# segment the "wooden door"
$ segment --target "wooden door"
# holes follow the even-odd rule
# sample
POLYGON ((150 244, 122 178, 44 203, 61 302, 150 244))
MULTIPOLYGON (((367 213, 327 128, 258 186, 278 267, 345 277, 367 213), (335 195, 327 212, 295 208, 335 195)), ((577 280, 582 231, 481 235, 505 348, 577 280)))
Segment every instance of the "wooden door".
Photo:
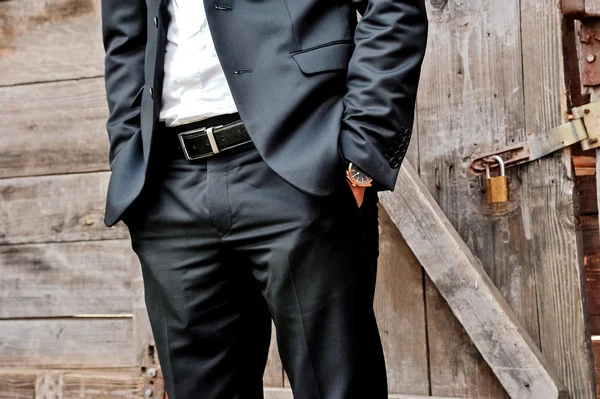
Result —
MULTIPOLYGON (((117 398, 162 397, 164 393, 158 361, 144 306, 140 271, 123 225, 107 230, 102 220, 108 173, 102 43, 100 31, 100 0, 0 1, 0 301, 0 398, 117 398)), ((418 117, 408 159, 469 250, 473 252, 528 334, 542 351, 575 398, 593 398, 589 351, 584 331, 586 321, 582 310, 581 251, 574 207, 575 197, 568 152, 557 154, 528 167, 510 171, 512 202, 495 208, 485 204, 478 180, 465 172, 470 154, 519 141, 565 119, 564 81, 561 50, 561 18, 553 0, 462 1, 429 0, 430 40, 417 109, 418 117)), ((375 307, 386 355, 390 395, 398 399, 424 396, 497 399, 508 394, 451 309, 387 213, 380 208, 380 263, 375 307)), ((264 378, 268 399, 290 398, 290 391, 274 344, 264 378)))

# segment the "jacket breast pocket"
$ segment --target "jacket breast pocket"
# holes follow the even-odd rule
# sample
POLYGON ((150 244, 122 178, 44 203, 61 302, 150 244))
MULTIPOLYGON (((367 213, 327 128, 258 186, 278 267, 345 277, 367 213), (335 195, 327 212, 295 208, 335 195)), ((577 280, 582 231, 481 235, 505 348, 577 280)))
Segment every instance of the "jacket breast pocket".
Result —
POLYGON ((350 40, 337 40, 321 45, 290 53, 291 57, 294 59, 301 71, 305 74, 310 75, 329 71, 344 70, 348 68, 348 64, 354 49, 354 43, 350 40))

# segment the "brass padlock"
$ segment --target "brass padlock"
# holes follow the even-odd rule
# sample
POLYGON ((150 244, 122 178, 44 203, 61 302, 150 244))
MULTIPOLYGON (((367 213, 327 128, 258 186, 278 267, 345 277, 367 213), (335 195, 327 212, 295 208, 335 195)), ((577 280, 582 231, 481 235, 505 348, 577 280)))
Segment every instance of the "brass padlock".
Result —
POLYGON ((498 162, 500 170, 500 176, 491 177, 489 163, 485 163, 486 170, 485 189, 488 202, 493 203, 507 202, 509 199, 508 188, 509 190, 508 179, 505 173, 505 168, 503 159, 499 156, 495 155, 490 157, 494 159, 498 162))

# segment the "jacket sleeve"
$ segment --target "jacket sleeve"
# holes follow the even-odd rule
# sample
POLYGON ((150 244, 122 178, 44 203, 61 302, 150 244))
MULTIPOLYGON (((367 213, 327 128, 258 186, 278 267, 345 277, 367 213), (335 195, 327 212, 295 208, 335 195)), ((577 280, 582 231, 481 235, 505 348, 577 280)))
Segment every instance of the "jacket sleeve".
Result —
POLYGON ((424 0, 354 0, 355 7, 363 15, 356 27, 354 39, 355 49, 349 63, 347 79, 347 91, 344 97, 344 111, 339 141, 342 156, 355 164, 372 177, 380 189, 393 190, 400 166, 405 156, 411 136, 418 83, 427 40, 428 24, 424 0))
POLYGON ((140 128, 140 112, 144 81, 144 58, 147 34, 147 28, 146 24, 147 12, 145 0, 102 0, 101 6, 102 16, 102 31, 105 54, 105 83, 109 112, 109 116, 106 125, 110 143, 109 161, 111 162, 122 147, 140 128))

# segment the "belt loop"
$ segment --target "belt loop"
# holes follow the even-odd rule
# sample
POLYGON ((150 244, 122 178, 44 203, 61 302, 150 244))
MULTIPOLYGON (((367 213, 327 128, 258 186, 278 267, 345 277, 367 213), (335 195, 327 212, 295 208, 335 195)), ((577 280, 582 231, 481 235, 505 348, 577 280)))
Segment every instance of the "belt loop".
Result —
POLYGON ((208 127, 206 130, 207 137, 209 141, 211 148, 214 154, 216 154, 220 152, 220 151, 217 145, 213 132, 213 127, 208 127))

